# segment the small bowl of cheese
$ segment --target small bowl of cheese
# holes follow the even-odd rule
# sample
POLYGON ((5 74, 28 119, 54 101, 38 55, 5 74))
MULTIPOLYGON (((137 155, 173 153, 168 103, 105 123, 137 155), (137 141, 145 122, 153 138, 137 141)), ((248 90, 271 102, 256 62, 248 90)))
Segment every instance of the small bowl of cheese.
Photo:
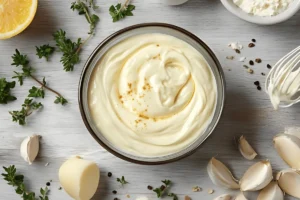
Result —
POLYGON ((270 25, 280 23, 285 21, 289 19, 297 13, 300 9, 300 0, 221 0, 222 4, 224 5, 226 9, 238 17, 246 21, 257 24, 264 25, 270 25))
POLYGON ((113 34, 103 41, 94 51, 84 67, 79 87, 79 104, 84 123, 95 140, 111 153, 127 161, 143 164, 160 164, 178 160, 194 152, 214 130, 220 118, 224 106, 225 92, 224 76, 220 65, 216 57, 206 44, 193 34, 181 28, 168 24, 150 23, 132 26, 121 30, 113 34))

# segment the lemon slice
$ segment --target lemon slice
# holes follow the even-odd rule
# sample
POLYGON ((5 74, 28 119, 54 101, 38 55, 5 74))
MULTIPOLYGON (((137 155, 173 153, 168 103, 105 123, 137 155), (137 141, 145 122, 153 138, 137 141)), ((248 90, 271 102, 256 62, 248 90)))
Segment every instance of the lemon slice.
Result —
POLYGON ((20 33, 29 26, 29 25, 32 21, 35 15, 37 8, 38 0, 0 0, 0 39, 5 39, 10 38, 20 33))

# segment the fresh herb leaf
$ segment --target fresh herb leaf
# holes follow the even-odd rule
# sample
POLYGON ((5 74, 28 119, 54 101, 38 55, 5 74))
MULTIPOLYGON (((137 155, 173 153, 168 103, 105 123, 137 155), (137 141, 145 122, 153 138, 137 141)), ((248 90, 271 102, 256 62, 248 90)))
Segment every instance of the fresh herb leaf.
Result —
POLYGON ((89 7, 93 9, 94 11, 100 7, 95 5, 97 4, 93 1, 95 0, 87 0, 85 1, 89 3, 89 7))
MULTIPOLYGON (((12 165, 8 167, 3 167, 5 171, 5 173, 2 173, 3 178, 7 181, 8 185, 11 185, 16 188, 15 189, 16 193, 20 195, 23 199, 24 200, 36 200, 35 197, 35 193, 26 191, 25 185, 24 182, 24 176, 22 175, 17 175, 16 173, 16 169, 14 165, 12 165)), ((45 189, 41 188, 40 190, 41 196, 40 195, 40 200, 49 200, 48 195, 47 197, 48 190, 47 186, 45 189)))
POLYGON ((6 104, 10 101, 13 101, 17 99, 15 96, 11 95, 10 90, 14 88, 16 83, 15 82, 15 81, 10 82, 6 81, 6 78, 0 78, 0 104, 6 104))
MULTIPOLYGON (((167 189, 169 189, 169 188, 171 185, 171 181, 169 180, 164 180, 160 182, 164 183, 164 185, 160 186, 162 187, 156 188, 153 190, 157 195, 158 199, 159 198, 163 197, 167 189)), ((168 193, 171 195, 174 193, 168 193)), ((174 200, 178 200, 179 199, 174 199, 174 200)), ((172 197, 176 198, 173 196, 172 196, 172 197)), ((177 198, 177 196, 175 197, 177 198)))
POLYGON ((173 200, 178 200, 178 199, 177 195, 173 193, 169 193, 168 195, 169 197, 173 197, 173 200))
POLYGON ((120 178, 117 178, 117 182, 120 182, 122 185, 123 186, 126 184, 130 183, 126 181, 124 176, 122 176, 120 180, 120 178))
POLYGON ((45 57, 48 62, 49 56, 53 54, 55 50, 56 49, 48 44, 47 45, 43 45, 39 47, 36 47, 36 53, 37 51, 36 55, 41 59, 43 57, 45 57))
POLYGON ((33 97, 37 98, 39 97, 44 98, 45 94, 44 89, 43 87, 38 88, 34 86, 29 90, 29 94, 28 97, 33 97))
POLYGON ((25 125, 26 123, 26 117, 30 116, 34 110, 36 110, 42 107, 42 105, 39 101, 39 103, 33 101, 33 99, 27 98, 26 98, 24 102, 20 111, 12 111, 8 112, 12 115, 12 121, 19 123, 19 125, 25 125))
POLYGON ((166 187, 170 186, 171 185, 171 181, 169 180, 163 180, 162 183, 164 183, 166 187))
POLYGON ((65 98, 61 96, 57 96, 55 101, 54 102, 55 104, 59 104, 64 105, 68 103, 68 102, 65 98))
POLYGON ((24 55, 20 54, 19 50, 18 49, 14 50, 17 52, 12 56, 13 61, 12 65, 21 66, 23 67, 28 65, 29 64, 29 60, 28 60, 26 55, 24 55))
POLYGON ((79 51, 81 47, 81 38, 78 38, 77 42, 72 42, 70 39, 66 38, 66 32, 62 30, 59 30, 53 34, 54 40, 56 41, 56 45, 63 54, 62 58, 61 58, 60 62, 62 62, 65 71, 73 71, 74 67, 74 65, 78 63, 80 61, 79 56, 79 51))
POLYGON ((161 198, 163 194, 164 190, 159 189, 161 188, 157 188, 153 190, 157 195, 157 198, 161 198))
POLYGON ((115 6, 113 5, 109 8, 109 12, 113 20, 113 22, 116 22, 126 17, 127 16, 133 16, 133 15, 132 11, 135 10, 135 6, 131 4, 128 5, 129 1, 130 0, 128 0, 123 4, 119 3, 116 5, 115 6))
MULTIPOLYGON (((85 17, 87 21, 90 25, 90 30, 88 34, 94 34, 94 32, 96 25, 99 20, 99 17, 95 14, 90 14, 88 7, 85 3, 80 0, 77 0, 71 4, 71 9, 74 10, 72 11, 77 10, 79 15, 85 15, 85 17)), ((94 9, 95 6, 95 2, 94 4, 93 0, 92 0, 89 1, 91 7, 92 4, 94 9)))

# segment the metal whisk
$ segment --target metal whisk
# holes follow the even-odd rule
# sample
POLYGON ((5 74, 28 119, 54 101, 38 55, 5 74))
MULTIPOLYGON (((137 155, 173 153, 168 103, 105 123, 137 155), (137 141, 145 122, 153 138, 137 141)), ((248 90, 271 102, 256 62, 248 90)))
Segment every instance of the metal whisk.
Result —
POLYGON ((274 65, 272 69, 269 73, 266 80, 265 88, 275 109, 278 109, 278 107, 289 107, 299 102, 300 100, 300 45, 282 58, 274 65))

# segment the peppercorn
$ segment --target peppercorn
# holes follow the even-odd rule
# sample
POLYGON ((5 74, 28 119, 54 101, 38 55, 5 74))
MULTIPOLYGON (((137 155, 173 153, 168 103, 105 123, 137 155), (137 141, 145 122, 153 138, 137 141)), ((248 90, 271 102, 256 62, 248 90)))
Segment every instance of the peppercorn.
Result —
POLYGON ((260 82, 259 81, 255 81, 254 84, 254 85, 259 86, 260 84, 260 82))
POLYGON ((249 43, 248 46, 250 48, 255 47, 255 44, 253 43, 249 43))
POLYGON ((254 65, 254 63, 251 59, 249 62, 250 65, 254 65))
POLYGON ((263 61, 259 58, 257 58, 256 57, 255 62, 260 63, 263 61))
POLYGON ((46 185, 49 186, 51 185, 50 182, 47 182, 46 185))
POLYGON ((108 172, 108 177, 111 177, 112 175, 112 173, 110 172, 108 172))
POLYGON ((114 194, 117 194, 117 191, 115 190, 111 192, 114 194))
POLYGON ((236 53, 240 54, 240 50, 239 49, 235 49, 235 51, 236 53))
POLYGON ((161 185, 160 189, 163 190, 165 190, 166 187, 163 185, 161 185))
POLYGON ((148 184, 148 188, 147 186, 148 190, 153 190, 153 187, 149 185, 148 184))
POLYGON ((118 198, 114 198, 114 200, 120 200, 118 198))
POLYGON ((256 87, 258 88, 256 89, 261 90, 261 87, 259 86, 256 87))
POLYGON ((267 68, 270 69, 273 67, 269 64, 267 64, 267 68))
POLYGON ((255 42, 256 42, 256 39, 253 39, 250 41, 255 42))
POLYGON ((265 73, 261 73, 262 76, 265 76, 265 73))

